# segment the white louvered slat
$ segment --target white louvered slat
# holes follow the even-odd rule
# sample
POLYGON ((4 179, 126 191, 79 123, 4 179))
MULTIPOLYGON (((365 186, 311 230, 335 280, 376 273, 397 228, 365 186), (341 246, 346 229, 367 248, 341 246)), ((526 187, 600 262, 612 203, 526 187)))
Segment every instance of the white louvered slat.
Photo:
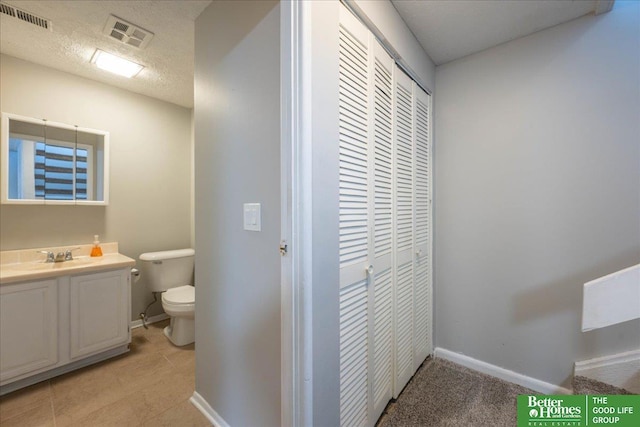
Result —
POLYGON ((339 35, 339 158, 340 180, 339 194, 340 224, 339 237, 340 267, 367 262, 368 248, 368 146, 369 111, 368 106, 368 73, 367 66, 368 56, 367 47, 342 26, 339 35))
POLYGON ((411 90, 398 83, 396 87, 396 138, 395 142, 396 150, 395 164, 396 168, 396 251, 411 250, 413 245, 413 144, 412 137, 413 129, 412 97, 411 90))
POLYGON ((429 222, 430 212, 430 150, 429 137, 428 106, 419 99, 416 103, 416 136, 415 140, 416 146, 416 176, 415 183, 416 187, 415 196, 416 218, 416 245, 421 245, 429 243, 429 232, 430 226, 429 222))
POLYGON ((417 369, 431 351, 430 309, 431 305, 430 296, 430 286, 429 263, 427 257, 422 257, 415 264, 414 310, 415 338, 414 337, 415 356, 415 364, 414 368, 417 369))
POLYGON ((398 394, 406 384, 413 373, 413 284, 413 262, 411 261, 398 267, 396 279, 396 284, 397 288, 396 295, 397 326, 396 331, 396 363, 397 369, 396 373, 398 384, 398 394))
POLYGON ((388 269, 376 275, 375 280, 374 327, 374 343, 373 392, 374 407, 384 409, 391 396, 392 378, 392 311, 393 307, 392 292, 392 270, 388 269))
POLYGON ((368 296, 366 280, 344 288, 340 292, 340 421, 342 426, 365 426, 367 422, 368 388, 368 314, 367 306, 368 296))
POLYGON ((375 256, 377 257, 391 253, 392 247, 392 217, 393 195, 392 168, 392 140, 393 136, 392 119, 392 79, 391 72, 376 58, 374 69, 374 83, 375 87, 374 102, 374 179, 375 191, 374 214, 374 230, 375 256))

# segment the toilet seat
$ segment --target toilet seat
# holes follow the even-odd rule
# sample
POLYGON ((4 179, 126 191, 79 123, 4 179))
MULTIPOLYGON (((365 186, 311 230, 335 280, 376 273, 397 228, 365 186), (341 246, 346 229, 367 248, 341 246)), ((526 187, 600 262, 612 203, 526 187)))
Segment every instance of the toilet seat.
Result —
POLYGON ((172 288, 162 293, 162 305, 166 313, 170 316, 179 316, 194 317, 195 307, 195 287, 190 285, 180 286, 181 287, 172 288))
POLYGON ((195 287, 190 285, 187 285, 169 289, 162 294, 162 299, 163 303, 167 303, 173 305, 177 305, 194 304, 195 300, 195 287))

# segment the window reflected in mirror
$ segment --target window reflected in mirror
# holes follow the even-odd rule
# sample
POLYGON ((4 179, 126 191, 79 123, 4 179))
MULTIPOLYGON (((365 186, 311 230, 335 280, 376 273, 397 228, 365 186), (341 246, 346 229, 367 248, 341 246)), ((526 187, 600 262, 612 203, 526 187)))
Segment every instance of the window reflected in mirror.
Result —
POLYGON ((11 115, 3 113, 2 149, 3 165, 3 203, 37 203, 38 201, 65 204, 107 204, 107 184, 108 132, 94 130, 11 115))

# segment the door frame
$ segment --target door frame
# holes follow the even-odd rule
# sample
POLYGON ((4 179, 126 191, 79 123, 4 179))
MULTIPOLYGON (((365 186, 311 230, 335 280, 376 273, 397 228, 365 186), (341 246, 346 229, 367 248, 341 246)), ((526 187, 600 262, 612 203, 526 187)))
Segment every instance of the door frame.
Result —
POLYGON ((288 427, 312 425, 313 414, 312 397, 312 316, 311 255, 312 243, 311 192, 304 189, 311 189, 311 138, 310 78, 309 61, 304 53, 310 51, 311 38, 309 21, 311 12, 306 2, 280 2, 281 34, 280 38, 281 96, 281 244, 286 244, 286 252, 281 259, 281 426, 288 427))
MULTIPOLYGON (((313 303, 312 294, 313 288, 312 237, 313 213, 312 194, 312 90, 311 67, 313 2, 297 1, 281 1, 280 6, 280 42, 281 144, 280 148, 281 208, 281 239, 287 246, 287 252, 281 259, 281 426, 286 427, 313 425, 313 331, 312 327, 313 303)), ((397 66, 428 94, 432 92, 399 54, 354 0, 340 0, 371 32, 392 57, 397 66)), ((431 198, 433 198, 433 135, 432 110, 433 100, 430 96, 431 182, 431 198)), ((430 227, 432 262, 433 258, 433 222, 430 227)), ((431 278, 431 301, 433 301, 433 279, 431 278)), ((433 204, 431 204, 431 217, 433 221, 433 204)))

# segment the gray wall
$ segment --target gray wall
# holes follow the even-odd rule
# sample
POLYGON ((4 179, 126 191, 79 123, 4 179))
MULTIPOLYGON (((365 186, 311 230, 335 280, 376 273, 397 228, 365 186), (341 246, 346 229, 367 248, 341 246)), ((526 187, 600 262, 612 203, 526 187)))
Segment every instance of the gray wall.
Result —
POLYGON ((195 156, 196 310, 196 390, 230 426, 280 426, 280 256, 278 250, 280 231, 280 30, 279 4, 274 1, 215 1, 196 19, 195 98, 195 156), (243 231, 243 203, 258 202, 262 204, 262 232, 243 231))
POLYGON ((436 132, 435 175, 435 301, 436 345, 548 382, 568 386, 574 362, 637 348, 640 342, 640 323, 635 321, 587 333, 580 332, 583 283, 640 262, 640 2, 617 2, 613 12, 596 17, 588 16, 436 68, 435 128, 436 132))
MULTIPOLYGON (((110 203, 107 207, 0 205, 0 249, 5 250, 65 245, 90 244, 93 240, 93 234, 99 234, 102 242, 119 242, 120 252, 135 259, 143 252, 190 247, 190 228, 192 219, 190 182, 192 173, 191 162, 191 110, 8 56, 2 55, 0 59, 0 109, 5 112, 109 131, 110 135, 110 203)), ((143 277, 132 289, 132 316, 134 320, 152 299, 143 277)), ((149 314, 162 313, 161 304, 156 304, 149 314)))

